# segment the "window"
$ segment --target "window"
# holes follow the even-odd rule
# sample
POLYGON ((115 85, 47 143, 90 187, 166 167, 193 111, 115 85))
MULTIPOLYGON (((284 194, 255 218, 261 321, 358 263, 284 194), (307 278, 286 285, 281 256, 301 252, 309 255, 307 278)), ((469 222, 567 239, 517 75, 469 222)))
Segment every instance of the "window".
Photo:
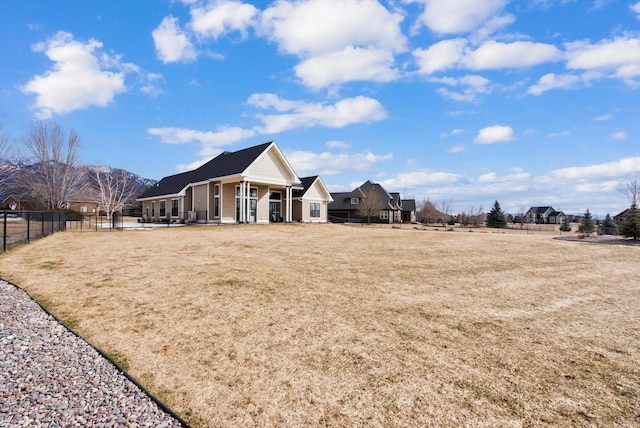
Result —
POLYGON ((320 203, 316 202, 311 202, 310 205, 310 217, 313 218, 320 218, 320 203))
POLYGON ((162 200, 159 203, 159 216, 161 217, 165 217, 166 215, 166 201, 162 200))
POLYGON ((178 212, 179 214, 178 207, 178 199, 172 199, 171 202, 172 205, 171 210, 171 216, 174 217, 178 217, 178 212))
POLYGON ((381 211, 380 212, 380 219, 384 220, 388 220, 389 218, 389 212, 385 210, 381 211))
POLYGON ((358 203, 358 198, 351 198, 351 201, 350 201, 352 205, 357 205, 358 203))
POLYGON ((282 195, 281 192, 273 191, 271 191, 270 194, 269 199, 273 201, 279 201, 282 199, 282 195))
POLYGON ((155 202, 151 202, 151 217, 154 218, 155 218, 155 202))
POLYGON ((220 185, 215 183, 214 188, 214 208, 213 212, 214 218, 219 218, 220 216, 220 185))

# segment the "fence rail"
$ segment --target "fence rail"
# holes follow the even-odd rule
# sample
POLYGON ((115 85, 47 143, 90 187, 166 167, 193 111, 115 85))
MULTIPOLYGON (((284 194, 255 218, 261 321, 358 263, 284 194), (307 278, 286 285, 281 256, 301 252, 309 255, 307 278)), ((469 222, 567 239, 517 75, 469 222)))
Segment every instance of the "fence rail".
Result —
POLYGON ((59 231, 65 231, 67 225, 65 212, 51 211, 0 211, 0 219, 2 222, 2 251, 6 252, 8 248, 37 239, 47 236, 59 231))

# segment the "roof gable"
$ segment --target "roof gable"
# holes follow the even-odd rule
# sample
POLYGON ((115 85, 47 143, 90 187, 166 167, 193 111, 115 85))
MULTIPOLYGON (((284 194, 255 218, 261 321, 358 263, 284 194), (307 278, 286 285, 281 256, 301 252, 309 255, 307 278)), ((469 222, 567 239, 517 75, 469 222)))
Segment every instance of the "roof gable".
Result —
POLYGON ((333 201, 332 195, 328 190, 324 184, 319 176, 312 176, 300 178, 302 189, 295 192, 293 197, 299 198, 303 198, 307 197, 311 198, 320 199, 331 202, 333 201))
POLYGON ((244 175, 248 176, 250 180, 258 180, 263 179, 270 182, 295 183, 299 183, 300 181, 294 171, 278 148, 275 143, 271 143, 268 147, 259 154, 242 172, 244 175))

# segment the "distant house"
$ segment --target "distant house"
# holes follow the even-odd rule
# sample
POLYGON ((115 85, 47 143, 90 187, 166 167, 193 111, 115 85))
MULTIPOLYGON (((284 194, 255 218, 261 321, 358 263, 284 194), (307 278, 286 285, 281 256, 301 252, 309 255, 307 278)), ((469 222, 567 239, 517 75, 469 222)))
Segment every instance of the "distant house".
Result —
POLYGON ((544 206, 540 207, 531 207, 525 215, 526 222, 530 223, 543 224, 562 224, 564 221, 566 216, 563 212, 554 210, 552 206, 544 206))
MULTIPOLYGON (((31 194, 32 193, 28 191, 21 193, 15 193, 7 196, 3 201, 4 206, 12 210, 21 211, 45 210, 47 208, 31 194)), ((99 210, 99 205, 92 201, 67 201, 65 209, 78 212, 94 214, 97 214, 99 210)))
POLYGON ((402 210, 402 221, 408 223, 413 223, 417 221, 417 216, 416 203, 415 199, 404 199, 401 204, 402 210))
POLYGON ((328 213, 330 220, 335 222, 344 221, 361 221, 379 223, 398 223, 404 221, 416 221, 415 200, 402 200, 399 193, 389 192, 382 186, 369 180, 350 192, 331 193, 333 201, 328 204, 328 213))
POLYGON ((299 221, 326 221, 328 204, 331 200, 331 196, 318 176, 299 179, 274 141, 232 152, 224 152, 195 170, 165 177, 137 198, 142 203, 143 219, 149 221, 221 223, 219 224, 284 222, 299 221))
POLYGON ((618 214, 613 217, 614 221, 618 224, 620 224, 624 222, 625 218, 628 214, 630 210, 630 208, 627 208, 618 214))

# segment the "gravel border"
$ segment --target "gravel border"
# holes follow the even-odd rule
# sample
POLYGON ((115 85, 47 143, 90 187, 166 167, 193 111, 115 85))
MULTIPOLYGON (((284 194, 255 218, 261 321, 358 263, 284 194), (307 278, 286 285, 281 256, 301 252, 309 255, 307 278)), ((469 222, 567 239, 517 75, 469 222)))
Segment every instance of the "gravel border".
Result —
POLYGON ((585 237, 581 237, 577 235, 569 235, 565 236, 558 236, 553 239, 562 240, 580 242, 584 242, 602 244, 625 245, 640 246, 640 240, 635 240, 631 238, 626 238, 618 236, 610 235, 594 235, 585 237))
POLYGON ((191 427, 183 420, 136 382, 102 352, 68 329, 36 302, 23 290, 13 284, 0 279, 0 379, 0 427, 55 427, 78 426, 109 427, 191 427))

